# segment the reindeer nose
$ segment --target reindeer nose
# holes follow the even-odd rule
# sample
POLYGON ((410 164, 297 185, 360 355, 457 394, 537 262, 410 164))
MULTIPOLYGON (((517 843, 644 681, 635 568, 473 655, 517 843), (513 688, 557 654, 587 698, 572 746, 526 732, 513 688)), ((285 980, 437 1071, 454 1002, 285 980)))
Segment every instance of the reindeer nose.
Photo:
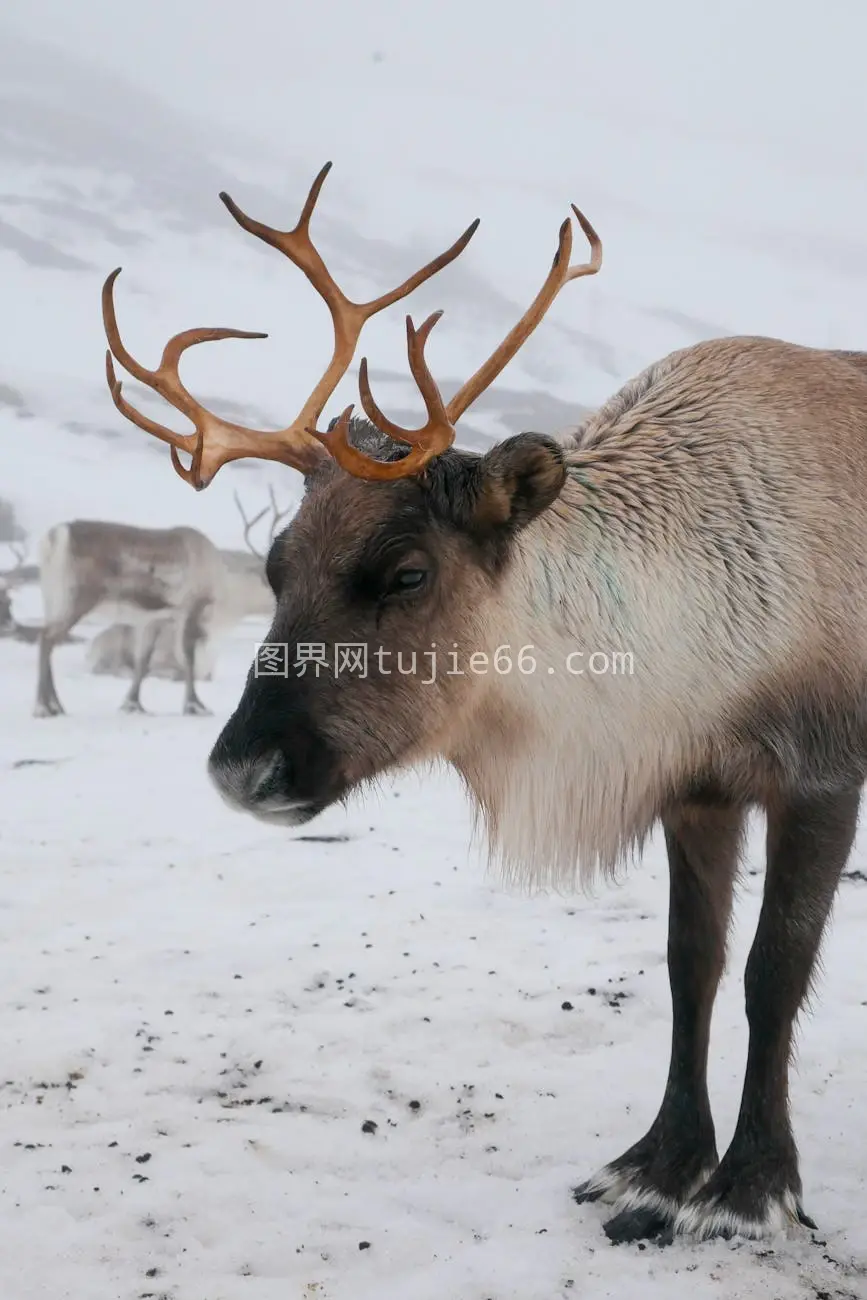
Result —
POLYGON ((266 754, 238 766, 234 782, 238 795, 246 805, 269 805, 275 802, 282 803, 286 800, 285 791, 288 781, 288 767, 284 755, 277 751, 270 754, 266 754))
POLYGON ((339 772, 338 756, 310 717, 302 693, 275 690, 273 682, 264 683, 251 678, 234 713, 225 724, 208 759, 208 774, 227 805, 252 814, 266 821, 295 826, 311 819, 335 797, 335 779, 339 772))
POLYGON ((228 747, 218 742, 209 758, 208 765, 209 775, 227 802, 236 806, 247 808, 272 799, 280 794, 280 778, 288 775, 283 755, 276 749, 254 754, 240 754, 228 752, 228 747))
POLYGON ((324 758, 323 747, 300 718, 293 716, 281 727, 276 724, 271 699, 258 700, 255 695, 252 700, 244 700, 225 726, 214 746, 208 761, 208 774, 225 802, 235 810, 249 813, 265 821, 287 825, 298 825, 315 815, 323 777, 317 757, 324 758))
POLYGON ((209 775, 226 803, 235 810, 249 812, 262 820, 295 826, 311 816, 309 801, 293 796, 290 766, 285 755, 278 750, 242 758, 225 758, 215 750, 208 762, 209 775))

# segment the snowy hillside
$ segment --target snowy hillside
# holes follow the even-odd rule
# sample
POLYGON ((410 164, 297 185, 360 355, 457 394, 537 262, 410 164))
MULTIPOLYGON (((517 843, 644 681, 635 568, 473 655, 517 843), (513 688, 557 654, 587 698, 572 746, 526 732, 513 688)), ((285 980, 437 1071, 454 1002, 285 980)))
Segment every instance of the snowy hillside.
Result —
MULTIPOLYGON (((267 342, 206 347, 186 357, 183 370, 192 389, 227 415, 269 428, 294 415, 331 353, 330 321, 321 303, 296 269, 237 229, 216 196, 224 187, 248 209, 279 225, 293 224, 321 159, 312 167, 289 151, 283 158, 229 132, 217 137, 112 77, 4 30, 0 48, 0 263, 4 300, 15 304, 14 325, 5 338, 0 368, 0 417, 11 454, 4 458, 2 489, 34 531, 74 514, 107 515, 141 523, 195 522, 227 545, 237 536, 236 516, 226 503, 236 485, 256 497, 274 469, 247 465, 229 467, 212 490, 197 501, 167 469, 167 451, 119 418, 105 389, 99 292, 107 271, 119 263, 126 268, 116 291, 121 328, 133 353, 153 365, 168 335, 192 323, 219 323, 268 330, 267 342)), ((467 224, 466 201, 444 206, 442 218, 432 219, 424 186, 408 195, 401 176, 377 178, 377 191, 391 190, 388 220, 364 210, 361 187, 338 162, 316 210, 315 233, 335 275, 357 299, 377 296, 452 242, 467 224), (410 218, 395 223, 392 202, 410 218)), ((417 292, 410 305, 417 319, 443 301, 453 317, 430 349, 445 393, 462 383, 465 358, 479 354, 474 335, 504 333, 524 306, 466 259, 417 292)), ((467 418, 466 444, 483 446, 503 431, 567 425, 580 414, 580 405, 551 391, 557 364, 542 354, 528 368, 522 364, 467 418)), ((365 336, 378 398, 395 418, 414 422, 420 404, 406 369, 403 310, 371 323, 365 336)), ((561 373, 576 350, 614 376, 614 353, 565 321, 552 331, 561 373)), ((541 282, 555 244, 559 210, 529 264, 541 282)), ((126 379, 126 393, 156 417, 164 409, 159 399, 126 379)), ((355 366, 333 401, 333 412, 357 397, 355 366)), ((298 494, 299 482, 287 471, 276 481, 283 500, 298 494)))
MULTIPOLYGON (((0 1044, 0 1296, 7 1300, 801 1300, 867 1300, 865 1066, 867 835, 863 828, 834 913, 812 1015, 802 1021, 791 1097, 808 1209, 820 1227, 789 1242, 610 1247, 599 1207, 572 1204, 568 1189, 645 1132, 663 1090, 671 1029, 665 957, 668 874, 659 836, 630 880, 593 898, 520 897, 485 875, 461 792, 451 777, 407 778, 288 835, 229 812, 205 780, 205 756, 238 697, 262 626, 251 620, 228 639, 202 692, 214 716, 180 718, 180 684, 147 680, 144 718, 118 713, 125 682, 87 674, 81 641, 55 651, 55 677, 68 717, 34 720, 35 648, 0 639, 0 1044)), ((133 355, 153 366, 169 334, 196 324, 268 331, 268 340, 197 348, 183 363, 187 386, 219 411, 268 429, 293 418, 331 354, 329 315, 299 271, 235 226, 216 196, 221 189, 265 223, 290 227, 322 162, 332 160, 313 231, 337 279, 352 298, 376 297, 450 244, 475 216, 482 225, 458 262, 369 326, 362 340, 378 402, 397 421, 419 423, 422 406, 406 369, 404 317, 444 309, 427 354, 447 396, 487 356, 539 289, 571 201, 586 211, 605 245, 602 273, 568 286, 528 345, 459 425, 463 445, 482 448, 510 431, 566 429, 657 356, 701 339, 732 333, 769 334, 820 346, 867 348, 867 203, 865 142, 867 9, 787 0, 704 7, 682 0, 602 6, 571 0, 494 7, 489 0, 442 0, 427 9, 398 0, 160 0, 122 8, 113 0, 13 0, 0 11, 0 496, 13 503, 34 544, 49 525, 74 516, 199 527, 226 548, 241 545, 233 490, 256 512, 271 483, 282 506, 301 493, 293 471, 240 462, 198 495, 172 473, 168 451, 117 414, 104 383, 100 288, 114 266, 120 329, 133 355)), ((714 1017, 710 1086, 721 1145, 735 1123, 745 1056, 742 973, 761 899, 762 825, 752 826, 731 961, 714 1017)), ((124 391, 149 414, 182 428, 181 419, 129 379, 124 391)), ((357 398, 357 364, 334 395, 326 417, 357 398)), ((39 619, 36 589, 15 595, 22 618, 39 619)))
MULTIPOLYGON (((502 32, 488 62, 449 58, 448 94, 438 95, 441 75, 432 47, 420 63, 412 33, 386 3, 380 16, 396 47, 382 51, 344 5, 341 41, 321 18, 286 16, 293 42, 306 40, 316 58, 295 64, 284 89, 273 66, 261 82, 241 62, 234 75, 249 88, 227 107, 202 62, 195 102, 214 98, 208 117, 171 106, 190 79, 160 79, 158 23, 120 30, 105 19, 106 67, 74 51, 76 43, 93 53, 84 23, 68 33, 66 52, 4 26, 0 40, 0 282, 7 310, 0 367, 0 417, 6 446, 0 494, 13 497, 34 532, 72 514, 197 524, 228 545, 237 539, 230 491, 239 483, 260 494, 274 469, 232 465, 198 500, 168 469, 166 452, 115 413, 105 387, 99 293, 106 272, 122 264, 117 306, 125 340, 144 364, 154 364, 169 333, 199 322, 266 330, 267 341, 213 344, 187 355, 184 372, 193 391, 243 418, 271 428, 295 414, 330 353, 328 314, 298 270, 235 226, 216 196, 224 188, 248 210, 277 225, 294 223, 311 180, 327 157, 335 162, 316 211, 315 230, 335 273, 353 297, 375 296, 446 246, 478 215, 482 225, 462 257, 405 304, 417 320, 440 306, 446 310, 428 349, 436 375, 447 394, 483 359, 532 298, 549 265, 560 223, 575 200, 604 239, 605 261, 600 276, 570 285, 503 377, 462 422, 461 437, 469 447, 509 431, 565 428, 653 358, 701 338, 733 332, 776 334, 819 345, 857 346, 863 341, 867 259, 861 160, 840 112, 831 142, 805 89, 784 137, 773 113, 760 117, 744 84, 742 112, 723 136, 712 95, 689 102, 689 115, 628 112, 617 83, 588 52, 579 78, 564 78, 575 56, 545 36, 545 23, 521 22, 520 41, 535 39, 552 69, 516 100, 506 93, 496 60, 517 54, 502 32), (148 54, 122 77, 109 67, 118 40, 136 40, 148 54), (317 44, 328 36, 331 73, 323 88, 317 44)), ((370 323, 362 344, 381 405, 398 419, 416 419, 421 407, 406 368, 402 304, 370 323)), ((357 398, 355 367, 332 399, 330 414, 357 398)), ((578 38, 577 9, 554 5, 563 36, 578 38)), ((471 27, 476 15, 452 4, 441 7, 444 34, 459 11, 471 27)), ((163 405, 128 380, 127 390, 155 414, 163 405)), ((627 50, 621 74, 640 86, 640 66, 627 50)), ((299 489, 288 471, 272 479, 287 499, 299 489)), ((579 231, 574 257, 585 256, 579 231)))

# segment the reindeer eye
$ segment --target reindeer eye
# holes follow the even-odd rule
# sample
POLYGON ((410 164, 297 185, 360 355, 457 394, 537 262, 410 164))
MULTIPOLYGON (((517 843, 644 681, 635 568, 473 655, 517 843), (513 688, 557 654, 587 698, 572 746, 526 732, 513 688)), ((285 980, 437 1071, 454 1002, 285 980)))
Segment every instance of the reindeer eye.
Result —
POLYGON ((426 581, 428 576, 427 570, 416 568, 402 568, 397 571, 392 580, 391 586, 392 590, 408 592, 420 589, 426 581))

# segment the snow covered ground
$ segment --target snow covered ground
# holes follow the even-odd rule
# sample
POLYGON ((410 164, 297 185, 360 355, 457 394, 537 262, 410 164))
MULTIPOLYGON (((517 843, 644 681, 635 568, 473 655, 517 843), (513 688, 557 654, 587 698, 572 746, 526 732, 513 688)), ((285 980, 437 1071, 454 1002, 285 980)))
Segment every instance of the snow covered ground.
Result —
MULTIPOLYGON (((0 641, 0 768, 5 803, 0 842, 0 1152, 0 1295, 9 1300, 443 1300, 638 1300, 861 1300, 867 1293, 863 1090, 867 1057, 867 879, 844 880, 828 942, 815 1014, 803 1022, 793 1104, 809 1210, 820 1231, 770 1244, 611 1248, 601 1231, 601 1210, 570 1203, 569 1188, 645 1131, 661 1096, 667 1064, 669 1017, 665 954, 667 883, 661 844, 626 882, 586 899, 507 893, 468 849, 470 823, 461 793, 448 778, 386 785, 381 798, 329 813, 297 834, 273 831, 227 810, 207 783, 203 759, 238 694, 259 628, 239 631, 202 693, 216 712, 212 719, 179 718, 180 684, 146 682, 147 718, 119 716, 122 681, 85 675, 83 643, 56 652, 58 686, 69 716, 48 722, 29 718, 35 668, 33 647, 0 641)), ((741 975, 760 900, 761 838, 756 827, 741 893, 731 967, 718 1002, 712 1050, 712 1092, 721 1144, 734 1126, 745 1050, 741 975)), ((867 831, 849 869, 867 871, 867 831)))
MULTIPOLYGON (((626 883, 588 898, 520 897, 486 876, 454 781, 409 778, 289 836, 230 813, 205 781, 204 759, 238 694, 260 628, 246 626, 226 645, 202 694, 216 711, 211 719, 179 718, 180 685, 148 680, 145 718, 118 714, 124 682, 85 673, 83 642, 56 651, 56 677, 67 718, 33 720, 34 648, 0 640, 0 1298, 7 1300, 674 1300, 866 1300, 867 1127, 862 1097, 867 1069, 867 828, 840 891, 813 1016, 804 1019, 792 1096, 808 1208, 820 1230, 783 1243, 611 1248, 596 1208, 571 1204, 568 1189, 644 1132, 660 1100, 667 1066, 666 869, 658 841, 626 883)), ((197 349, 184 364, 189 387, 231 417, 275 428, 298 410, 331 349, 327 315, 299 273, 235 228, 216 197, 221 188, 262 220, 289 225, 321 163, 335 160, 314 219, 317 238, 347 293, 366 298, 403 279, 480 215, 483 224, 460 260, 406 302, 415 319, 444 307, 428 353, 447 396, 480 363, 537 292, 570 201, 587 211, 606 247, 602 274, 571 286, 496 385, 461 422, 461 441, 475 448, 516 429, 560 430, 665 351, 720 334, 768 333, 819 346, 867 347, 867 193, 863 181, 867 13, 849 4, 786 0, 699 7, 689 0, 598 6, 579 0, 537 0, 530 6, 440 0, 428 11, 404 1, 160 0, 119 12, 116 0, 8 0, 0 29, 0 497, 12 503, 34 546, 44 528, 75 516, 198 526, 223 547, 241 544, 233 490, 256 512, 271 482, 282 505, 299 496, 298 476, 239 462, 198 497, 172 474, 166 450, 121 420, 105 391, 99 289, 118 264, 117 311, 129 349, 152 365, 169 333, 199 322, 269 331, 268 341, 197 349)), ((745 1052, 741 973, 761 900, 761 825, 754 828, 730 967, 715 1016, 710 1079, 721 1147, 734 1127, 745 1052)), ((397 421, 417 421, 421 403, 407 375, 402 305, 372 322, 364 339, 377 399, 397 421)), ((329 404, 330 415, 358 396, 355 366, 329 404)), ((15 592, 18 617, 39 620, 38 595, 15 592)), ((130 381, 125 392, 155 417, 160 404, 130 381)))

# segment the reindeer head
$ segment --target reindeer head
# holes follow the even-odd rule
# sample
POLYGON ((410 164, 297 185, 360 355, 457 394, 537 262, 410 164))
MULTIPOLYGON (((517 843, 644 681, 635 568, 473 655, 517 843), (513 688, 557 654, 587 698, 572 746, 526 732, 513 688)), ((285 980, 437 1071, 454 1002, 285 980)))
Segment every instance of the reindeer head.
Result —
POLYGON ((315 428, 325 404, 352 361, 362 326, 372 315, 402 298, 460 254, 479 225, 475 221, 454 245, 395 290, 367 304, 354 304, 339 290, 310 239, 308 223, 330 163, 317 176, 296 228, 281 233, 247 217, 227 195, 220 196, 238 223, 287 255, 322 295, 333 317, 335 344, 330 364, 294 423, 277 433, 258 432, 220 420, 191 397, 179 379, 178 363, 185 348, 208 339, 261 336, 224 329, 189 330, 171 339, 155 372, 140 367, 121 344, 113 307, 114 271, 103 290, 108 382, 115 404, 130 419, 171 446, 175 470, 198 490, 207 485, 223 463, 243 456, 291 464, 305 476, 305 495, 289 527, 273 541, 265 568, 278 605, 267 642, 259 650, 238 706, 214 746, 208 770, 229 803, 270 820, 297 825, 391 767, 438 755, 449 756, 471 728, 482 726, 491 677, 447 672, 446 656, 492 653, 514 541, 556 499, 566 478, 563 454, 555 440, 531 433, 510 438, 482 456, 454 449, 455 423, 514 356, 568 280, 599 271, 602 244, 574 204, 573 210, 592 247, 589 263, 571 268, 572 222, 563 222, 553 265, 535 301, 491 356, 446 404, 425 362, 425 344, 441 313, 429 317, 418 330, 407 317, 408 362, 427 409, 427 422, 417 431, 392 424, 373 401, 364 358, 359 371, 361 402, 368 419, 353 418, 351 406, 322 433, 315 428), (156 390, 192 421, 197 432, 183 435, 156 424, 127 404, 112 368, 111 353, 133 375, 156 390), (189 469, 179 461, 178 450, 191 454, 189 469))

